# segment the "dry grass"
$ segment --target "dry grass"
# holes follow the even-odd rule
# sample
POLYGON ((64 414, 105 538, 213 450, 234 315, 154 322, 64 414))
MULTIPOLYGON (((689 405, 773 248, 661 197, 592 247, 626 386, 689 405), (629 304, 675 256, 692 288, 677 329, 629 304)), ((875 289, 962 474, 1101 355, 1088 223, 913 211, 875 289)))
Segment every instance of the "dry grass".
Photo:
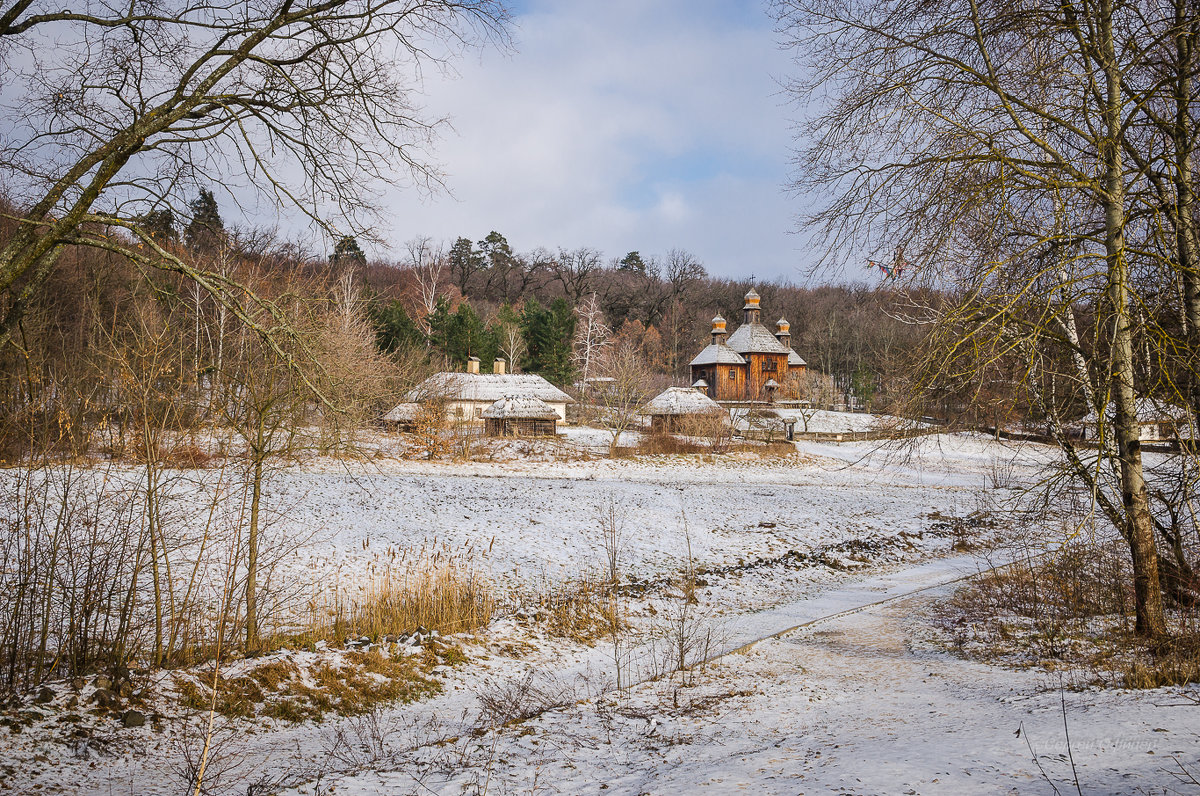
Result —
POLYGON ((387 567, 373 575, 364 587, 352 598, 338 593, 328 605, 311 604, 309 626, 305 635, 314 639, 328 639, 340 643, 350 637, 367 637, 377 642, 387 636, 411 633, 420 628, 446 634, 468 632, 486 626, 492 618, 494 607, 491 585, 468 555, 448 554, 436 550, 417 554, 410 561, 387 567))
POLYGON ((1133 588, 1127 553, 1122 544, 1075 542, 1035 562, 1022 562, 981 575, 960 588, 940 612, 939 623, 948 644, 964 655, 1007 665, 1034 666, 1050 671, 1072 671, 1085 683, 1110 687, 1145 688, 1200 682, 1200 614, 1195 607, 1169 610, 1169 638, 1153 643, 1135 635, 1133 588))
POLYGON ((237 674, 218 678, 215 704, 212 699, 211 674, 206 673, 196 679, 176 674, 174 681, 182 706, 203 712, 214 706, 217 713, 228 718, 268 717, 290 722, 319 721, 327 714, 347 716, 363 714, 379 704, 412 701, 439 693, 442 685, 430 675, 432 668, 445 662, 440 655, 430 650, 414 655, 388 655, 377 649, 366 652, 348 652, 301 664, 292 659, 273 660, 237 674))
POLYGON ((664 433, 655 433, 643 436, 636 450, 639 455, 666 455, 700 453, 706 453, 711 451, 709 446, 700 444, 690 440, 664 433))
POLYGON ((616 603, 616 596, 611 586, 597 578, 586 577, 572 582, 548 587, 537 597, 538 611, 538 620, 548 635, 590 645, 600 638, 607 637, 623 629, 616 603))

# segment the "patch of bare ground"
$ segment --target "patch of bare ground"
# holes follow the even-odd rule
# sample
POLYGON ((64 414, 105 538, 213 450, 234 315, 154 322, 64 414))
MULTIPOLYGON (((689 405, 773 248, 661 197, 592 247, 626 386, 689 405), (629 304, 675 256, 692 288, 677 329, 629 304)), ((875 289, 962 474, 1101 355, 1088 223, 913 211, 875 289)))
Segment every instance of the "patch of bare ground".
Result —
POLYGON ((1068 542, 1061 549, 982 574, 966 582, 933 610, 933 631, 938 645, 962 657, 1010 667, 1032 668, 1062 676, 1063 682, 1075 687, 1147 688, 1200 682, 1200 606, 1177 600, 1170 609, 1168 636, 1159 640, 1142 639, 1135 633, 1133 584, 1127 554, 1120 542, 1081 541, 1068 542))

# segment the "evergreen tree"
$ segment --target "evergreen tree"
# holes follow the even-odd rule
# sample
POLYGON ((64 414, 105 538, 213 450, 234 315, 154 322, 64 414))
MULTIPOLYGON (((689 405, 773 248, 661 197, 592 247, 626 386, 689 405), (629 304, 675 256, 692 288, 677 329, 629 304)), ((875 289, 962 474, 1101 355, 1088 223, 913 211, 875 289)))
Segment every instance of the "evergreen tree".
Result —
POLYGON ((161 243, 174 241, 178 239, 178 232, 176 228, 176 222, 173 210, 169 207, 152 210, 137 219, 139 227, 149 234, 152 238, 161 243))
POLYGON ((450 248, 448 259, 452 277, 463 296, 467 296, 467 287, 472 276, 484 267, 484 259, 482 254, 475 250, 470 240, 459 236, 450 248))
POLYGON ((479 255, 488 268, 505 268, 511 265, 514 259, 514 254, 504 235, 492 230, 478 245, 479 255))
POLYGON ((190 249, 200 252, 210 252, 216 249, 226 235, 216 200, 211 191, 201 188, 199 196, 189 204, 191 219, 185 230, 184 243, 190 249))
POLYGON ((617 270, 624 271, 629 271, 641 274, 645 274, 648 267, 638 251, 631 251, 617 263, 617 270))
POLYGON ((376 346, 382 353, 389 353, 407 348, 424 346, 427 340, 399 300, 394 300, 384 305, 371 304, 371 318, 375 333, 376 346))
POLYGON ((334 250, 329 259, 332 265, 344 265, 353 266, 365 264, 366 258, 356 238, 352 236, 342 236, 335 245, 334 250))
POLYGON ((481 369, 489 372, 499 350, 499 334, 495 327, 487 327, 474 309, 465 301, 459 304, 457 310, 451 312, 449 303, 443 296, 428 319, 430 327, 430 338, 432 345, 442 352, 454 367, 463 367, 471 356, 481 359, 481 369))
POLYGON ((561 385, 570 383, 575 375, 572 344, 575 332, 576 316, 566 298, 557 298, 548 308, 544 308, 534 299, 528 300, 522 313, 522 325, 527 349, 525 369, 530 372, 538 373, 552 382, 561 385))

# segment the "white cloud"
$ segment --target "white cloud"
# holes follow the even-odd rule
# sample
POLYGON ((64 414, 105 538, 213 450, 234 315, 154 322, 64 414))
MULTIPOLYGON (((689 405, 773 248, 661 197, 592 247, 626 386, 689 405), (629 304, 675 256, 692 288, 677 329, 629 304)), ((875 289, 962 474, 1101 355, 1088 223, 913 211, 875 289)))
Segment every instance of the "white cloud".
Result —
POLYGON ((395 244, 420 233, 450 240, 461 234, 476 240, 496 228, 517 248, 594 246, 615 257, 635 248, 649 255, 674 247, 690 249, 716 274, 798 277, 796 242, 789 232, 795 207, 780 190, 786 177, 789 140, 787 117, 774 81, 790 69, 786 55, 777 50, 768 20, 756 5, 731 14, 728 3, 700 0, 581 2, 539 0, 517 19, 517 53, 506 55, 491 52, 461 66, 459 79, 434 79, 427 85, 429 109, 452 117, 454 128, 436 150, 454 196, 422 200, 411 192, 390 192, 381 234, 395 244))

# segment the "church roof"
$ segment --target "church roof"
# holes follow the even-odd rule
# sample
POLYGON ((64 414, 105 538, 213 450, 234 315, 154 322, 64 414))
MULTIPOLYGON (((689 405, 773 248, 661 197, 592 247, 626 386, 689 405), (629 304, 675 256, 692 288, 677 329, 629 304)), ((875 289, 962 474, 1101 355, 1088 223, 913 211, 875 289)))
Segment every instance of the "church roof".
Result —
POLYGON ((727 346, 740 354, 755 353, 788 354, 790 349, 786 347, 765 327, 758 323, 744 323, 729 336, 727 346))
POLYGON ((746 364, 746 360, 726 344, 710 344, 699 353, 691 362, 691 366, 734 364, 746 364))
POLYGON ((806 362, 796 353, 794 349, 788 348, 788 363, 789 367, 795 367, 806 366, 806 362))

